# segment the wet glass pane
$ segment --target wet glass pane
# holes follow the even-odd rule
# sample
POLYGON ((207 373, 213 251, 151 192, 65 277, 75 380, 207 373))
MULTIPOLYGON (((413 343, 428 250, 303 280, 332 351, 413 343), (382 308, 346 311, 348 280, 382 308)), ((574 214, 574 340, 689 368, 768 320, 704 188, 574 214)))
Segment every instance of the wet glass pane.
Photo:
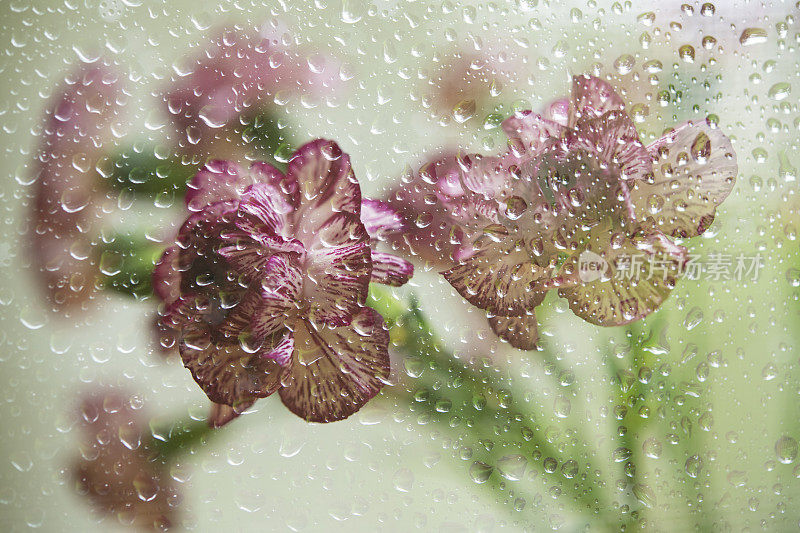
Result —
POLYGON ((1 184, 0 331, 0 513, 8 530, 341 531, 631 531, 786 531, 798 528, 798 345, 800 268, 798 198, 800 5, 792 1, 622 2, 344 0, 235 2, 92 0, 40 3, 12 0, 0 4, 2 36, 0 123, 5 178, 1 184))

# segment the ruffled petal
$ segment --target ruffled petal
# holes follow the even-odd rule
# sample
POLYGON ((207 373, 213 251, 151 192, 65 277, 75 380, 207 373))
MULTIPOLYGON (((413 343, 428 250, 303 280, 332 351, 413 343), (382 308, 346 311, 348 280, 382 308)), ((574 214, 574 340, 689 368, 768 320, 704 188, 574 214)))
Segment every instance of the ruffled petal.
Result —
POLYGON ((233 420, 242 414, 246 410, 254 404, 256 400, 247 400, 237 404, 234 406, 225 405, 225 404, 212 403, 207 420, 208 425, 213 428, 220 428, 233 420))
POLYGON ((223 257, 216 253, 220 235, 236 229, 231 222, 237 202, 229 200, 209 205, 202 210, 189 216, 179 231, 176 243, 179 249, 178 267, 181 277, 180 289, 182 294, 206 293, 211 285, 217 288, 232 288, 238 284, 229 276, 230 267, 223 257))
POLYGON ((461 171, 455 153, 448 153, 432 158, 430 162, 422 166, 417 173, 404 177, 405 183, 391 192, 386 201, 401 214, 405 224, 404 232, 392 234, 388 240, 396 249, 400 249, 442 268, 449 268, 453 263, 453 257, 460 254, 459 250, 465 241, 464 231, 451 214, 464 193, 460 178, 461 171))
POLYGON ((305 249, 299 241, 266 234, 255 235, 245 232, 234 232, 225 233, 223 240, 224 244, 217 251, 227 262, 231 269, 241 273, 249 278, 264 270, 269 259, 275 254, 293 254, 300 262, 305 256, 305 249))
POLYGON ((171 304, 179 298, 180 294, 180 273, 178 269, 179 251, 178 247, 173 245, 166 249, 154 267, 152 277, 152 281, 154 293, 160 300, 168 305, 171 304))
POLYGON ((279 393, 284 404, 294 413, 305 420, 315 422, 330 422, 344 419, 356 412, 381 390, 389 376, 390 366, 388 350, 389 335, 379 314, 370 308, 363 308, 354 316, 351 325, 332 329, 326 327, 316 328, 307 322, 300 322, 295 333, 296 357, 279 393))
POLYGON ((506 237, 498 241, 486 238, 478 245, 475 253, 461 262, 458 266, 442 273, 445 278, 470 303, 495 315, 506 316, 519 316, 536 307, 542 300, 546 291, 544 285, 548 277, 546 269, 536 265, 526 251, 518 248, 514 240, 506 237))
POLYGON ((304 289, 305 298, 313 306, 309 314, 311 320, 338 326, 348 324, 353 314, 366 302, 372 266, 368 235, 363 225, 355 214, 339 213, 331 217, 318 231, 312 248, 308 250, 306 266, 307 283, 304 289))
POLYGON ((534 314, 517 317, 509 317, 495 316, 488 319, 491 328, 499 337, 506 341, 515 348, 522 350, 531 350, 535 349, 538 338, 538 323, 534 314))
POLYGON ((371 281, 391 286, 401 286, 408 282, 413 274, 414 268, 411 263, 401 258, 391 254, 378 252, 371 252, 372 266, 371 281))
POLYGON ((644 180, 652 173, 652 159, 648 151, 641 142, 634 123, 624 111, 611 111, 599 117, 591 115, 586 115, 578 119, 574 129, 570 130, 567 136, 568 144, 572 147, 581 147, 594 154, 602 161, 619 169, 620 173, 619 178, 624 181, 644 180))
POLYGON ((195 175, 188 183, 184 199, 188 210, 196 212, 217 201, 238 199, 245 188, 254 183, 251 176, 247 173, 236 163, 223 160, 211 160, 201 169, 195 175))
POLYGON ((568 300, 570 307, 576 315, 591 323, 604 326, 623 325, 643 318, 659 308, 674 288, 688 258, 686 249, 673 243, 661 233, 641 231, 630 237, 617 233, 608 225, 602 225, 591 232, 590 241, 585 251, 575 255, 562 266, 562 278, 571 280, 571 286, 559 289, 559 294, 568 300))
POLYGON ((511 116, 502 123, 502 127, 509 139, 519 141, 528 152, 534 155, 538 152, 550 141, 560 139, 562 135, 566 130, 564 126, 556 122, 547 119, 529 110, 511 116))
MULTIPOLYGON (((250 319, 250 325, 253 336, 257 339, 263 339, 286 325, 290 318, 290 314, 297 310, 297 303, 303 288, 303 275, 300 269, 282 256, 273 256, 268 264, 266 277, 262 278, 258 304, 250 319)), ((285 365, 285 360, 280 363, 285 365)))
POLYGON ((242 195, 239 207, 240 220, 237 221, 237 226, 244 230, 256 233, 269 233, 283 236, 287 234, 290 223, 289 218, 295 207, 282 194, 279 187, 271 183, 259 183, 246 189, 242 195))
POLYGON ((274 194, 274 203, 288 203, 295 207, 297 200, 296 184, 289 180, 278 170, 268 163, 258 161, 251 164, 250 169, 244 169, 234 162, 223 160, 211 160, 188 182, 185 198, 186 207, 191 211, 198 211, 215 202, 227 200, 238 200, 248 187, 257 184, 271 185, 270 193, 274 194))
POLYGON ((671 236, 689 238, 703 233, 714 220, 716 207, 731 193, 738 172, 737 159, 730 141, 718 128, 707 121, 688 122, 648 146, 648 151, 652 154, 654 175, 646 182, 638 182, 630 193, 638 220, 650 220, 659 231, 671 236))
POLYGON ((387 203, 379 200, 369 199, 363 199, 361 206, 361 219, 371 239, 382 240, 395 233, 402 231, 405 227, 403 219, 399 212, 387 203))
POLYGON ((622 99, 609 83, 596 77, 587 75, 579 75, 573 77, 569 123, 569 127, 574 127, 578 120, 583 117, 590 116, 598 117, 610 111, 623 111, 625 106, 622 99))
POLYGON ((267 396, 275 392, 280 386, 286 370, 280 363, 289 359, 294 348, 293 333, 289 331, 265 340, 256 352, 247 351, 238 339, 220 339, 213 325, 193 323, 183 328, 179 349, 185 367, 190 370, 195 380, 212 402, 233 406, 245 401, 267 396))
POLYGON ((297 182, 300 195, 299 206, 294 219, 296 223, 295 230, 297 238, 306 244, 314 238, 318 229, 331 215, 341 212, 347 212, 360 216, 361 202, 361 194, 359 185, 352 170, 349 156, 333 141, 320 139, 305 144, 295 152, 288 164, 287 177, 297 182))

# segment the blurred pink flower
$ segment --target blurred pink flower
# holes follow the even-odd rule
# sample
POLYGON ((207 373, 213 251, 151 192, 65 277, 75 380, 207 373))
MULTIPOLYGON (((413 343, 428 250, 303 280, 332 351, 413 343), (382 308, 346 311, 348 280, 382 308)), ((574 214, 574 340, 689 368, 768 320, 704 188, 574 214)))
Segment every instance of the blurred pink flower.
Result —
POLYGON ((81 456, 74 469, 78 492, 89 499, 95 508, 105 514, 115 515, 120 522, 144 530, 165 530, 174 525, 180 496, 164 465, 151 445, 147 419, 132 405, 130 397, 125 397, 122 393, 111 390, 100 390, 83 399, 80 421, 82 432, 81 456))
POLYGON ((98 272, 98 262, 92 246, 93 227, 105 196, 102 180, 97 166, 108 144, 114 141, 112 126, 121 109, 122 88, 120 79, 114 71, 104 65, 84 65, 66 78, 66 84, 58 90, 48 110, 48 121, 43 131, 36 164, 36 178, 32 210, 32 255, 34 267, 38 269, 40 278, 54 309, 61 311, 83 302, 95 292, 98 272))
POLYGON ((266 163, 256 162, 246 171, 232 162, 212 161, 191 181, 185 202, 192 213, 179 232, 176 245, 167 250, 154 271, 155 294, 164 302, 162 325, 177 332, 182 360, 211 401, 228 407, 215 407, 209 423, 219 426, 259 399, 277 391, 286 407, 308 421, 328 422, 349 417, 380 391, 389 374, 388 333, 379 314, 365 305, 370 281, 398 286, 408 281, 413 271, 411 264, 395 256, 373 250, 376 241, 400 228, 400 217, 383 202, 362 201, 359 185, 350 166, 349 158, 333 141, 317 140, 303 146, 290 158, 286 175, 266 163))
MULTIPOLYGON (((234 156, 238 148, 235 135, 229 135, 225 128, 237 126, 239 116, 254 116, 262 106, 273 104, 279 92, 298 93, 332 94, 341 87, 340 66, 333 58, 284 46, 272 35, 248 35, 235 30, 223 30, 212 42, 211 46, 203 52, 190 72, 180 77, 166 95, 167 108, 184 149, 221 159, 234 156)), ((241 134, 237 142, 241 145, 241 134)))
POLYGON ((737 173, 736 156, 727 137, 709 121, 684 124, 645 148, 619 96, 608 83, 594 77, 576 76, 570 101, 556 100, 543 116, 527 111, 506 120, 502 125, 510 138, 510 150, 499 156, 456 156, 456 166, 450 165, 461 187, 457 198, 435 194, 438 225, 451 227, 452 246, 460 250, 456 265, 442 273, 458 292, 472 304, 488 311, 493 331, 519 348, 533 347, 537 336, 534 310, 550 289, 557 288, 576 314, 589 322, 607 326, 620 325, 642 318, 657 309, 672 290, 686 259, 686 250, 667 237, 690 237, 701 234, 713 220, 715 209, 730 193, 737 173), (662 261, 663 275, 620 276, 618 261, 637 254, 662 261), (601 275, 589 281, 582 280, 579 263, 585 251, 594 260, 608 265, 601 275))
POLYGON ((431 80, 433 103, 440 114, 452 116, 459 122, 464 122, 480 111, 484 111, 489 100, 493 97, 499 96, 506 86, 514 80, 521 67, 520 62, 507 52, 506 53, 499 44, 490 48, 485 47, 480 50, 461 49, 444 54, 434 72, 431 80))

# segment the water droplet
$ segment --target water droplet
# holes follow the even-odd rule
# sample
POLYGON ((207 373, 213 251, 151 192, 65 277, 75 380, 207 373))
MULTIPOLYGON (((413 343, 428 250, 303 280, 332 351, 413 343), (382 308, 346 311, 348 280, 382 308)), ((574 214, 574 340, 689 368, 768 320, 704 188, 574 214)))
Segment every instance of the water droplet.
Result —
POLYGON ((678 52, 679 56, 684 62, 689 63, 693 63, 695 59, 695 50, 692 46, 687 44, 679 47, 678 52))
POLYGON ((460 101, 453 109, 452 114, 457 123, 464 123, 475 115, 477 107, 476 101, 471 99, 460 101))
POLYGON ((480 484, 485 483, 489 478, 493 472, 493 468, 485 463, 477 461, 475 461, 471 466, 469 470, 469 475, 473 482, 480 484))
POLYGON ((507 455, 498 460, 497 465, 498 472, 505 478, 511 481, 517 481, 523 478, 527 464, 527 460, 524 456, 517 454, 513 455, 507 455))
POLYGON ((775 443, 775 452, 779 461, 784 464, 790 464, 796 460, 798 453, 798 442, 793 438, 789 436, 783 436, 775 443))
POLYGON ((413 487, 414 481, 414 477, 411 471, 406 468, 404 468, 397 471, 394 475, 393 480, 393 484, 396 490, 400 492, 410 492, 413 487))
POLYGON ((739 41, 743 46, 749 46, 763 43, 767 41, 767 33, 765 29, 759 28, 746 28, 741 34, 739 41))
POLYGON ((768 94, 769 97, 774 100, 779 101, 786 99, 789 95, 791 91, 791 85, 787 82, 780 82, 775 84, 769 89, 768 94))
POLYGON ((693 478, 697 478, 699 475, 703 466, 703 460, 697 455, 693 455, 686 459, 685 466, 685 471, 687 475, 693 478))

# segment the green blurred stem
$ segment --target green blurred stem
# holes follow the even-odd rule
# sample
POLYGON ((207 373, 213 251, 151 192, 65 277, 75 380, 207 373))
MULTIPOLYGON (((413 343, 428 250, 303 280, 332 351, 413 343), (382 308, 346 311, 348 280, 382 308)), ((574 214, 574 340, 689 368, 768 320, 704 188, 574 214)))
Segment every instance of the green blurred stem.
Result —
POLYGON ((152 294, 152 274, 154 266, 164 249, 164 245, 147 239, 141 234, 118 234, 113 236, 109 242, 101 244, 100 272, 104 275, 103 280, 105 288, 139 299, 145 299, 152 294))
POLYGON ((177 191, 181 197, 184 193, 187 181, 194 175, 199 168, 199 164, 185 164, 174 157, 162 158, 155 155, 158 150, 153 146, 140 149, 130 148, 111 157, 112 164, 108 177, 109 186, 116 189, 131 191, 135 193, 151 196, 177 191))
POLYGON ((151 427, 153 437, 152 446, 157 452, 160 459, 166 462, 173 460, 179 455, 193 449, 199 445, 205 445, 218 430, 209 426, 206 421, 199 421, 189 418, 177 420, 167 426, 151 427))
POLYGON ((563 496, 573 498, 579 511, 595 522, 603 522, 605 526, 611 527, 611 521, 603 518, 600 513, 611 508, 603 493, 591 479, 582 481, 580 477, 583 473, 596 471, 589 465, 579 465, 575 479, 556 478, 561 474, 545 472, 542 461, 547 458, 557 459, 559 468, 566 459, 528 414, 517 411, 507 385, 489 371, 469 368, 456 357, 444 349, 413 298, 407 305, 397 300, 387 291, 373 286, 369 305, 381 312, 392 329, 393 346, 403 354, 406 374, 410 375, 417 385, 410 395, 398 386, 391 390, 399 401, 410 402, 412 409, 420 408, 422 414, 444 427, 449 433, 464 432, 463 440, 479 444, 478 450, 473 457, 492 469, 484 484, 502 502, 513 492, 517 498, 525 495, 526 502, 533 502, 534 498, 523 480, 510 481, 502 477, 497 468, 497 460, 512 449, 525 457, 529 465, 540 465, 539 473, 551 487, 557 485, 563 496))

